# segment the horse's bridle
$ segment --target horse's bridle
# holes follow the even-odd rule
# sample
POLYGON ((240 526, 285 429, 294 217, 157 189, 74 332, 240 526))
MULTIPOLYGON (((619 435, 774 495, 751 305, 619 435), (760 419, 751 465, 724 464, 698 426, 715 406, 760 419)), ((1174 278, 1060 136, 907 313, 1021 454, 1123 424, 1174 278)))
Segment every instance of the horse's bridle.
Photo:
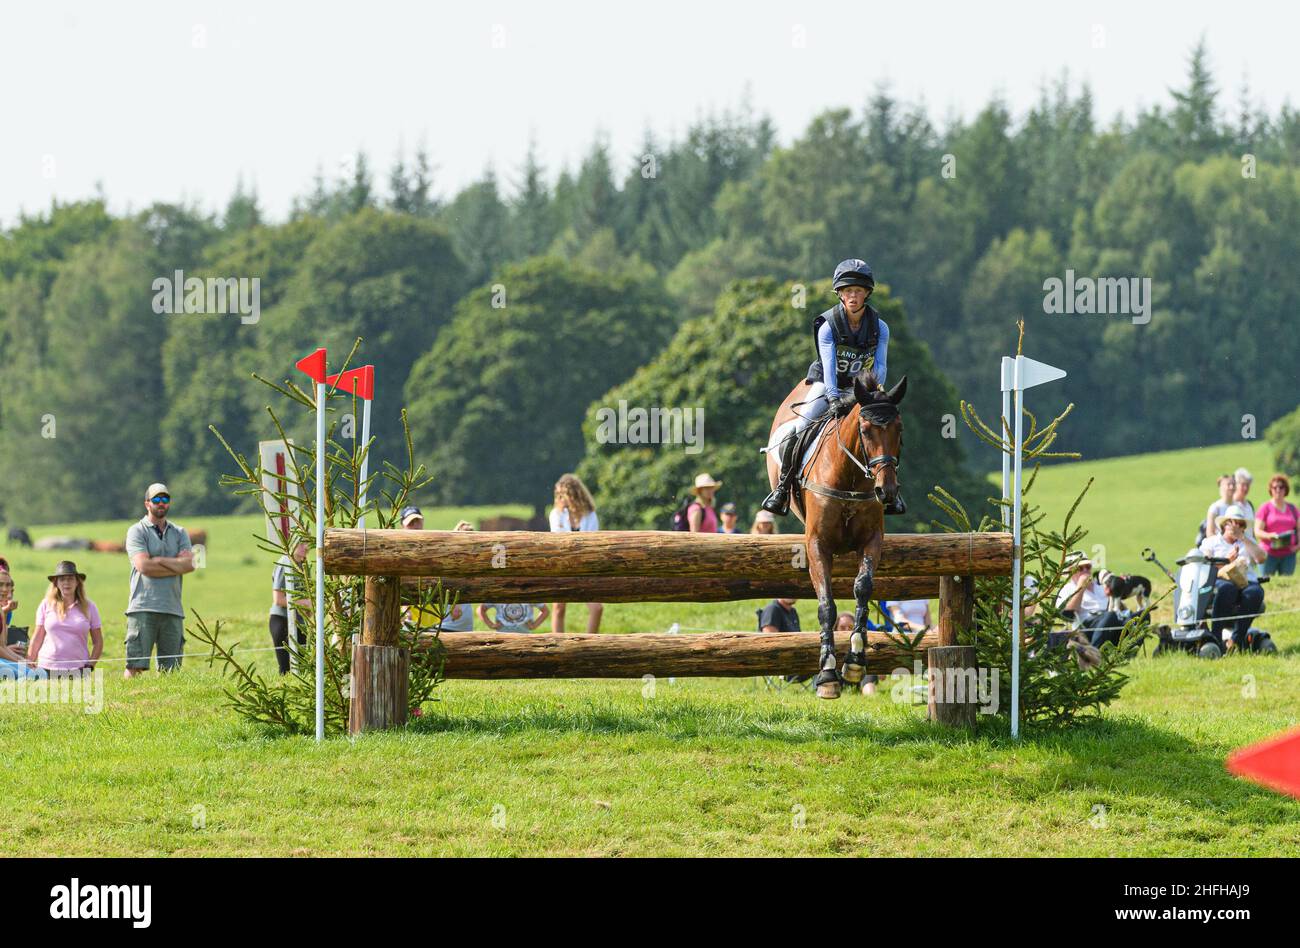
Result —
MULTIPOLYGON (((876 468, 892 465, 896 474, 901 462, 901 449, 902 445, 900 433, 899 455, 884 454, 868 458, 865 464, 843 444, 838 423, 836 426, 836 437, 842 451, 874 484, 876 468)), ((824 496, 851 502, 878 502, 879 498, 874 489, 870 492, 846 491, 804 481, 801 486, 805 490, 824 496)), ((860 442, 866 446, 865 427, 872 424, 870 418, 860 408, 858 422, 860 442)))

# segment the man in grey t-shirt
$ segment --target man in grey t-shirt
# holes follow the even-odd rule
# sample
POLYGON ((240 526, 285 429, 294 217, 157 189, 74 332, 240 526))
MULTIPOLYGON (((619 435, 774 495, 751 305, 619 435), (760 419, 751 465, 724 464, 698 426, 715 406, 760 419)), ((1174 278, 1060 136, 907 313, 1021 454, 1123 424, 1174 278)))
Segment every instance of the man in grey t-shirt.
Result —
POLYGON ((146 515, 127 530, 126 551, 131 563, 130 594, 126 612, 126 677, 131 678, 149 669, 151 656, 156 646, 159 672, 180 668, 182 661, 184 611, 181 598, 182 576, 194 570, 191 543, 186 529, 167 521, 172 496, 163 483, 152 483, 145 494, 146 515))

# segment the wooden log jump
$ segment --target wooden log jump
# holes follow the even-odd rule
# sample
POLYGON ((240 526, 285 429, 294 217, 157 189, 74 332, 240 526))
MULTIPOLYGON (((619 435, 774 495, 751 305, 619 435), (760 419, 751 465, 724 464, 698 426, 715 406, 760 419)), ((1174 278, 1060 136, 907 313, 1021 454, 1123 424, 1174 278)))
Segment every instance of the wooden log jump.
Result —
MULTIPOLYGON (((787 580, 808 572, 803 540, 794 535, 745 536, 657 531, 610 531, 590 533, 551 533, 512 531, 490 533, 443 531, 326 529, 323 559, 327 573, 349 575, 543 577, 612 576, 643 576, 762 580, 787 580)), ((1003 533, 886 535, 876 573, 882 576, 1001 575, 1011 572, 1011 535, 1003 533)), ((833 576, 855 576, 860 568, 857 556, 845 555, 834 560, 833 576)))
MULTIPOLYGON (((449 679, 638 678, 648 674, 660 677, 743 677, 761 675, 810 675, 816 670, 819 653, 819 632, 769 634, 733 632, 690 634, 641 633, 627 634, 531 634, 442 632, 438 638, 445 650, 444 675, 449 679)), ((900 667, 911 669, 913 656, 898 639, 873 631, 868 634, 868 668, 871 673, 886 675, 900 667)), ((835 644, 841 661, 847 653, 848 634, 839 633, 835 644)), ((931 631, 918 642, 918 651, 935 646, 939 637, 931 631)))
MULTIPOLYGON (((366 604, 361 642, 354 646, 350 732, 397 726, 406 720, 408 652, 396 646, 402 592, 439 579, 465 602, 650 601, 715 601, 767 598, 814 598, 802 540, 794 536, 736 536, 650 531, 613 531, 593 533, 477 532, 326 529, 322 553, 327 573, 366 576, 366 604)), ((443 632, 440 636, 447 678, 486 679, 730 676, 808 674, 817 667, 819 633, 756 633, 569 635, 443 632)), ((873 598, 929 598, 938 593, 941 608, 937 628, 918 643, 935 671, 973 670, 974 648, 957 645, 958 635, 973 622, 974 576, 1009 574, 1012 556, 1011 536, 1006 533, 886 535, 873 598)), ((868 643, 868 669, 877 674, 908 666, 915 653, 884 634, 871 634, 868 643)), ((974 724, 974 704, 970 698, 939 694, 932 696, 930 718, 956 727, 974 724)), ((832 591, 836 598, 851 601, 858 558, 846 555, 834 561, 832 591)), ((841 654, 847 650, 848 634, 836 635, 841 654)))

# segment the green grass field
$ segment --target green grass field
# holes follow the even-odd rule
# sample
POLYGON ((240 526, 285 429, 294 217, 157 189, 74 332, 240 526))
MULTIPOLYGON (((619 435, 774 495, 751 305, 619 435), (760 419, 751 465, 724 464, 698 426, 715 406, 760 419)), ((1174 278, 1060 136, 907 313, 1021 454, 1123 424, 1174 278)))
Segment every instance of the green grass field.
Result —
MULTIPOLYGON (((1295 725, 1300 701, 1300 612, 1300 588, 1293 579, 1270 584, 1266 621, 1283 654, 1205 662, 1182 656, 1137 659, 1130 687, 1102 717, 1066 733, 1033 733, 1012 743, 1001 720, 984 720, 974 736, 940 732, 925 721, 922 707, 894 700, 888 681, 876 696, 819 702, 801 689, 768 690, 760 680, 481 682, 449 682, 407 731, 326 742, 276 737, 235 718, 222 704, 222 678, 195 656, 180 675, 119 679, 128 566, 122 554, 75 554, 105 619, 108 662, 101 714, 66 705, 0 704, 0 745, 16 810, 0 854, 174 855, 1300 855, 1300 803, 1234 779, 1222 767, 1228 751, 1295 725)), ((1262 483, 1270 473, 1266 447, 1229 447, 1052 467, 1042 473, 1031 499, 1061 513, 1089 474, 1098 479, 1080 514, 1114 570, 1143 569, 1137 551, 1151 544, 1168 564, 1188 548, 1218 473, 1244 463, 1262 483)), ((270 561, 252 542, 260 517, 188 518, 178 509, 177 522, 209 531, 206 567, 186 579, 186 605, 229 623, 228 637, 248 648, 267 648, 270 561)), ((604 630, 752 629, 755 603, 609 605, 604 630)), ((5 548, 16 575, 20 625, 28 624, 57 554, 38 554, 5 548)), ((126 522, 45 527, 32 532, 121 539, 126 522)), ((516 509, 427 511, 429 527, 450 527, 457 519, 516 509)), ((582 627, 585 609, 571 608, 570 629, 582 627)), ((270 653, 259 653, 261 668, 274 668, 270 653)))

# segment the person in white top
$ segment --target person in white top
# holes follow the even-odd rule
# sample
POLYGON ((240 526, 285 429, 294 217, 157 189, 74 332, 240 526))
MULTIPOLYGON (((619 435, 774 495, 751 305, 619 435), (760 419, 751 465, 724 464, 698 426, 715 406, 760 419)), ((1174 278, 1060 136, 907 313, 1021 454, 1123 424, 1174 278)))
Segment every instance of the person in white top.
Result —
POLYGON ((1120 628, 1124 625, 1116 612, 1108 610, 1108 598, 1102 585, 1095 577, 1092 562, 1079 552, 1070 554, 1069 564, 1074 568, 1069 580, 1058 594, 1056 605, 1073 623, 1073 628, 1087 631, 1090 635, 1090 644, 1097 649, 1107 642, 1118 643, 1120 628))
MULTIPOLYGON (((575 474, 563 474, 555 485, 554 502, 549 518, 551 532, 591 532, 599 529, 594 499, 582 481, 575 474)), ((588 610, 587 634, 598 634, 603 611, 603 603, 586 603, 588 610)), ((566 603, 552 603, 551 617, 553 633, 562 635, 565 631, 566 603)))
POLYGON ((1242 466, 1234 472, 1235 490, 1233 497, 1233 503, 1240 507, 1246 512, 1247 518, 1245 533, 1253 541, 1255 540, 1254 525, 1256 512, 1254 506, 1247 498, 1253 479, 1249 471, 1242 466))
POLYGON ((928 629, 931 625, 931 615, 929 605, 929 600, 923 599, 896 601, 890 604, 890 617, 893 622, 900 625, 906 623, 913 633, 928 629))
POLYGON ((1210 505, 1206 514, 1202 538, 1216 535, 1218 531, 1217 520, 1232 503, 1236 488, 1236 482, 1233 474, 1224 474, 1219 477, 1218 482, 1220 498, 1210 505))
POLYGON ((1254 617, 1263 611, 1264 595, 1255 567, 1267 559, 1267 552, 1246 533, 1249 521, 1246 511, 1239 505, 1233 504, 1218 520, 1219 535, 1205 538, 1200 547, 1201 552, 1207 556, 1230 560, 1225 570, 1244 560, 1246 585, 1241 587, 1231 580, 1216 576, 1214 600, 1212 611, 1212 632, 1224 642, 1224 632, 1232 625, 1230 642, 1237 646, 1244 643, 1254 617))

